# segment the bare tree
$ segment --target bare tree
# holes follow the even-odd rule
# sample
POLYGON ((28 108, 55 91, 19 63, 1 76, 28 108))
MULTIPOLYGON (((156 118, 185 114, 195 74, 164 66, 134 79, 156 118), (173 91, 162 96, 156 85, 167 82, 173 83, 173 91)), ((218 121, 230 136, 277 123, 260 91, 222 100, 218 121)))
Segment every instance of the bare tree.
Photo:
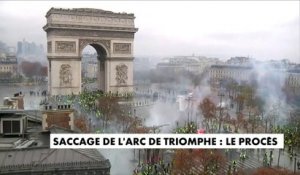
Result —
POLYGON ((212 128, 211 127, 213 121, 216 117, 216 105, 208 98, 204 98, 202 102, 200 103, 199 108, 201 111, 204 118, 204 122, 206 127, 206 130, 211 131, 212 128))
POLYGON ((108 121, 113 120, 115 116, 120 114, 121 112, 121 108, 118 102, 119 100, 119 98, 115 96, 109 95, 108 96, 104 96, 100 97, 97 101, 97 105, 99 110, 101 113, 103 117, 102 119, 103 123, 102 125, 104 129, 106 129, 108 124, 108 121))

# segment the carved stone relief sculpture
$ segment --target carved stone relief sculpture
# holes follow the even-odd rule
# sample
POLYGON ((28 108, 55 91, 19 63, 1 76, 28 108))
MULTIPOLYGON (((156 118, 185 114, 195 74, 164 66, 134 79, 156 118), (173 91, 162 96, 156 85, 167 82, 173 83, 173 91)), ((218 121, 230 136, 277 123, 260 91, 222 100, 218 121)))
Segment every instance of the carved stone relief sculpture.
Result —
POLYGON ((72 53, 76 52, 76 42, 74 41, 56 41, 55 44, 56 48, 55 46, 55 52, 60 53, 72 53))
POLYGON ((62 64, 60 68, 59 77, 60 75, 60 86, 62 87, 67 86, 71 86, 72 84, 72 73, 71 66, 68 64, 62 64))
POLYGON ((113 50, 114 53, 117 54, 130 54, 131 52, 131 44, 129 43, 114 43, 113 46, 114 49, 113 50))
POLYGON ((117 85, 126 85, 127 83, 128 77, 127 73, 128 75, 128 67, 124 64, 120 64, 116 66, 116 77, 117 85))

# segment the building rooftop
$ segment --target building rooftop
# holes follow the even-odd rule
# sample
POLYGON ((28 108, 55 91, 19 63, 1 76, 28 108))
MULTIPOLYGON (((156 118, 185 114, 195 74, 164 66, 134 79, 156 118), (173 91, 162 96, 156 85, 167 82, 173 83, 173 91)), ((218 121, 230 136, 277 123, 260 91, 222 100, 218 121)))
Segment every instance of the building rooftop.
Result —
POLYGON ((21 116, 26 116, 30 121, 39 122, 39 123, 42 122, 41 111, 37 110, 31 110, 17 109, 13 109, 1 108, 0 106, 0 118, 4 116, 5 117, 17 118, 21 116))
POLYGON ((101 16, 105 15, 106 17, 107 15, 112 16, 121 17, 134 18, 134 14, 130 13, 117 13, 110 11, 100 9, 88 8, 75 8, 71 9, 59 8, 53 8, 53 7, 47 12, 46 17, 47 17, 52 13, 62 14, 75 15, 86 15, 101 16))
POLYGON ((300 68, 296 68, 292 69, 290 69, 286 72, 293 73, 300 73, 300 68))
POLYGON ((88 166, 90 170, 91 169, 110 169, 111 166, 109 160, 104 158, 96 149, 60 149, 38 148, 28 148, 24 149, 12 150, 13 149, 5 150, 0 150, 0 174, 5 172, 16 173, 20 173, 38 171, 50 171, 57 170, 61 171, 66 170, 86 169, 88 166))
POLYGON ((211 68, 228 68, 243 69, 251 69, 254 67, 250 66, 247 65, 248 66, 244 65, 212 65, 211 68))
MULTIPOLYGON (((26 132, 11 136, 12 135, 0 135, 0 174, 12 174, 16 175, 21 174, 34 174, 32 175, 41 174, 98 174, 109 175, 111 166, 110 161, 103 156, 97 149, 50 149, 50 133, 74 133, 75 131, 58 126, 52 125, 48 131, 44 131, 41 124, 42 120, 42 111, 15 109, 7 109, 5 110, 0 110, 0 120, 15 117, 25 117, 29 121, 35 121, 30 123, 25 122, 26 124, 22 130, 26 130, 26 132)), ((45 111, 48 113, 57 113, 57 110, 45 111)), ((70 111, 70 109, 63 109, 62 112, 70 111)), ((16 128, 17 128, 22 125, 17 125, 16 128)), ((2 123, 1 121, 0 123, 1 128, 2 123)), ((9 125, 2 125, 5 126, 9 125)))

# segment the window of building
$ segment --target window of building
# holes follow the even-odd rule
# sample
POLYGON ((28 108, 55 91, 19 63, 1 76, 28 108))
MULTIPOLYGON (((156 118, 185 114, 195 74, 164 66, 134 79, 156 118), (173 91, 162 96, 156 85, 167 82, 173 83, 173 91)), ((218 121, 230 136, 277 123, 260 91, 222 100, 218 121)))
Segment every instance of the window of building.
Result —
POLYGON ((3 133, 5 134, 16 133, 20 133, 20 121, 10 120, 5 120, 7 121, 3 121, 3 133))

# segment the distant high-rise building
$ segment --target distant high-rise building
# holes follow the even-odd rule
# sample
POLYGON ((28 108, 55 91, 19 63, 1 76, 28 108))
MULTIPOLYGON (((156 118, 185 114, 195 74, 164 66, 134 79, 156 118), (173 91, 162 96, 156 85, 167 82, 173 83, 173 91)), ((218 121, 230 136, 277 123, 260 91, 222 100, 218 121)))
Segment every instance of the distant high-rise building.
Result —
POLYGON ((20 56, 38 55, 42 55, 46 52, 44 52, 44 48, 42 44, 37 45, 35 42, 31 42, 31 43, 26 41, 24 38, 23 41, 19 41, 17 44, 17 55, 20 56))
POLYGON ((0 53, 6 53, 7 49, 7 45, 4 43, 0 41, 0 53))
POLYGON ((19 41, 17 44, 17 55, 21 55, 19 54, 23 53, 22 42, 19 41))

